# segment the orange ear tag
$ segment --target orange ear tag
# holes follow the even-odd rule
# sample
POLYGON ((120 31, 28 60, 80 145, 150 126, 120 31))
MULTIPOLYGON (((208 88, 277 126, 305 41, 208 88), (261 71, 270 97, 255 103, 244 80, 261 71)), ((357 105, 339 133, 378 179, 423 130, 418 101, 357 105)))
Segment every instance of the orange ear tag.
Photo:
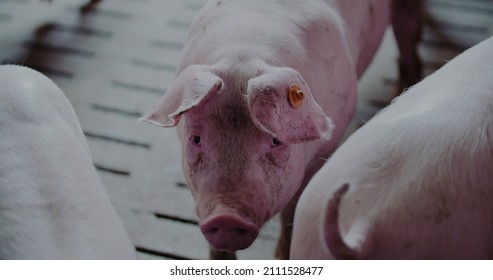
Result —
POLYGON ((298 108, 302 106, 304 97, 304 93, 300 88, 298 85, 294 84, 289 87, 288 95, 289 101, 292 106, 296 108, 298 108))

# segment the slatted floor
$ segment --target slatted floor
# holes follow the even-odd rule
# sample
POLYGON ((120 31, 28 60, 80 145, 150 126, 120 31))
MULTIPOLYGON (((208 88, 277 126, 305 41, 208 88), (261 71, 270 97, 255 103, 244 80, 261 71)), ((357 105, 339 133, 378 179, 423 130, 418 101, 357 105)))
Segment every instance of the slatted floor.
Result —
MULTIPOLYGON (((142 259, 205 259, 208 255, 208 245, 198 229, 193 200, 187 189, 181 171, 180 146, 174 129, 160 129, 136 122, 138 118, 154 105, 172 81, 190 22, 205 0, 104 0, 94 11, 81 15, 79 11, 85 0, 54 0, 51 4, 37 0, 0 0, 0 62, 26 65, 45 73, 61 87, 73 105, 86 135, 96 166, 113 204, 121 218, 142 259)), ((493 34, 493 0, 427 0, 425 13, 426 25, 419 49, 428 75, 461 51, 493 34)), ((397 53, 392 34, 388 32, 377 56, 360 83, 360 101, 358 113, 349 131, 356 129, 375 114, 387 100, 395 82, 397 53)), ((271 259, 278 234, 278 220, 268 223, 252 247, 239 253, 240 259, 271 259)))

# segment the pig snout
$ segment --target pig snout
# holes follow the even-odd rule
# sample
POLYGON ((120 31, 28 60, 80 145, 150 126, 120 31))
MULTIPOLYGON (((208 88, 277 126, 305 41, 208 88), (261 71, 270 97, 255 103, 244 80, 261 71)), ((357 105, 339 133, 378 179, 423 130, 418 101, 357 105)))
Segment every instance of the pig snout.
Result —
POLYGON ((200 224, 200 229, 207 240, 215 249, 222 250, 235 251, 248 248, 258 236, 259 230, 258 226, 248 219, 239 216, 239 215, 229 214, 222 214, 216 215, 207 219, 200 224))

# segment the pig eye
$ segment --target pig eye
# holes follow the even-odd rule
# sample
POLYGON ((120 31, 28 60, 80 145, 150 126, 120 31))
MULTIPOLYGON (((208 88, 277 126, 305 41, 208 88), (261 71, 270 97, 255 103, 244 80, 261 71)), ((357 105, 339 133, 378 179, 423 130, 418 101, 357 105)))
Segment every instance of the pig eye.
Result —
POLYGON ((282 143, 276 138, 272 138, 272 142, 271 144, 273 147, 280 146, 282 143))
POLYGON ((198 135, 193 135, 191 141, 192 139, 193 144, 198 145, 202 144, 201 143, 201 137, 198 135))

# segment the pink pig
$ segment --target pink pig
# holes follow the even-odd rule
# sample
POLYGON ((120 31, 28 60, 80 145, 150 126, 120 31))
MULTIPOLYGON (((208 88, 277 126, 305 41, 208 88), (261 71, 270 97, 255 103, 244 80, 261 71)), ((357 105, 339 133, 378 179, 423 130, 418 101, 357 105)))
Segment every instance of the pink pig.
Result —
POLYGON ((406 92, 351 136, 333 155, 307 186, 298 203, 295 216, 291 252, 292 259, 489 259, 493 257, 493 37, 465 52, 448 63, 439 70, 406 92))
POLYGON ((135 250, 131 243, 110 203, 93 165, 85 139, 72 107, 60 89, 50 80, 38 72, 25 67, 6 65, 0 68, 0 259, 127 259, 136 258, 135 250))
MULTIPOLYGON (((355 111, 357 96, 357 80, 367 67, 379 45, 390 18, 391 0, 355 1, 288 1, 284 0, 266 1, 215 0, 207 3, 192 25, 177 72, 176 80, 152 111, 143 117, 144 121, 163 127, 177 126, 183 146, 183 168, 188 185, 196 202, 201 231, 212 246, 211 257, 235 257, 231 252, 249 247, 256 238, 262 225, 281 210, 282 230, 276 253, 277 258, 288 258, 291 228, 295 205, 300 193, 311 177, 324 163, 323 159, 333 152, 355 111), (290 88, 294 95, 289 97, 290 88)), ((415 16, 396 17, 395 21, 408 37, 406 44, 414 46, 419 31, 417 1, 399 1, 394 7, 399 13, 412 11, 415 16)), ((419 76, 419 64, 414 48, 405 48, 402 62, 410 74, 403 79, 409 84, 419 76)))

